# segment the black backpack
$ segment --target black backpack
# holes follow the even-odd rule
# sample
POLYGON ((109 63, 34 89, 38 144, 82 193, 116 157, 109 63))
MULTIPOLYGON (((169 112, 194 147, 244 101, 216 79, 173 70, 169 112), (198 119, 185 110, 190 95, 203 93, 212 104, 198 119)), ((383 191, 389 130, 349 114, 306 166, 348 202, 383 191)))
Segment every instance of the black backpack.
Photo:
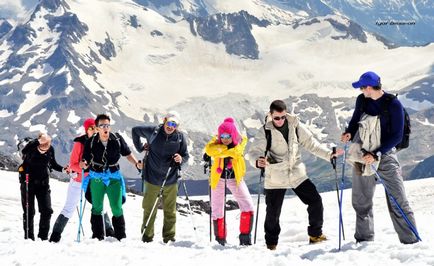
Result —
MULTIPOLYGON (((395 148, 399 151, 403 149, 405 149, 409 147, 410 138, 411 130, 411 124, 410 117, 406 109, 403 106, 404 116, 404 125, 403 134, 401 142, 396 145, 395 148)), ((397 98, 397 95, 389 94, 385 94, 385 104, 383 104, 382 109, 381 118, 386 119, 386 125, 388 125, 387 129, 390 133, 390 117, 391 115, 389 111, 389 106, 392 101, 397 98)), ((361 108, 361 112, 365 111, 364 110, 364 107, 366 103, 366 98, 362 96, 361 96, 363 100, 362 103, 361 108)))
POLYGON ((19 154, 19 155, 23 162, 25 161, 26 157, 26 155, 22 153, 22 151, 27 145, 28 144, 33 140, 35 139, 30 137, 26 137, 22 139, 19 139, 17 145, 17 150, 19 154))

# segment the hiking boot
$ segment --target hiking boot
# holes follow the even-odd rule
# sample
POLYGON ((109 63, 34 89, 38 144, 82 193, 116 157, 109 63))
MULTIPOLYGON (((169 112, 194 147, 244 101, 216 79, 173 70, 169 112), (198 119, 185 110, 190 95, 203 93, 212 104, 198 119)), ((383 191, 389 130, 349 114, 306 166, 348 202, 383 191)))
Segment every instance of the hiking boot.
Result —
POLYGON ((226 226, 223 218, 218 218, 220 219, 213 220, 214 229, 215 239, 220 245, 225 246, 226 242, 226 226))
POLYGON ((173 236, 172 238, 164 239, 163 240, 164 243, 166 244, 170 242, 175 242, 176 240, 173 236))
POLYGON ((239 235, 240 245, 245 246, 252 245, 251 240, 251 235, 249 234, 241 234, 239 235))
POLYGON ((225 246, 226 242, 227 244, 226 239, 221 239, 216 237, 215 239, 220 245, 225 246))
POLYGON ((145 235, 142 236, 142 241, 145 243, 149 243, 153 241, 153 238, 149 237, 148 237, 145 235))
POLYGON ((49 242, 53 242, 55 243, 59 242, 61 238, 61 234, 58 232, 52 232, 51 236, 50 237, 49 242))
POLYGON ((317 237, 311 236, 309 236, 309 244, 314 244, 322 242, 327 240, 327 237, 323 234, 319 235, 321 236, 315 236, 317 237))
POLYGON ((104 216, 100 215, 91 214, 91 220, 92 238, 96 238, 101 241, 102 240, 104 240, 103 218, 103 217, 104 216))
POLYGON ((125 227, 125 220, 123 215, 122 215, 118 217, 113 216, 112 218, 112 222, 114 229, 114 236, 120 241, 122 240, 120 239, 126 238, 125 227))
POLYGON ((269 244, 271 245, 267 245, 267 249, 272 250, 276 250, 277 246, 278 245, 269 244))
POLYGON ((356 244, 359 244, 363 242, 370 242, 374 240, 372 239, 356 239, 356 244))
POLYGON ((53 242, 56 243, 60 241, 61 237, 61 235, 65 227, 68 222, 69 218, 66 217, 62 214, 60 214, 57 218, 53 227, 52 233, 50 237, 49 242, 53 242))

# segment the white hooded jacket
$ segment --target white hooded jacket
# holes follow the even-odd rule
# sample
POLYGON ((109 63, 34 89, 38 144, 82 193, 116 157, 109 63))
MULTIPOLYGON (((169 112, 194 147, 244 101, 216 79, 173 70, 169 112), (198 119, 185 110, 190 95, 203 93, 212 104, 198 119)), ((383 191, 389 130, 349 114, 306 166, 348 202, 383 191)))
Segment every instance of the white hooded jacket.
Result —
MULTIPOLYGON (((270 163, 265 169, 265 174, 264 189, 271 189, 295 188, 308 178, 305 165, 301 161, 300 145, 316 156, 328 161, 330 158, 332 151, 319 143, 305 125, 300 122, 297 116, 287 113, 286 116, 289 130, 287 143, 284 137, 279 130, 274 127, 272 120, 271 114, 267 114, 265 129, 271 130, 271 146, 267 156, 270 163)), ((264 128, 260 127, 248 152, 250 162, 252 166, 256 166, 256 161, 260 156, 264 156, 267 144, 264 128)))

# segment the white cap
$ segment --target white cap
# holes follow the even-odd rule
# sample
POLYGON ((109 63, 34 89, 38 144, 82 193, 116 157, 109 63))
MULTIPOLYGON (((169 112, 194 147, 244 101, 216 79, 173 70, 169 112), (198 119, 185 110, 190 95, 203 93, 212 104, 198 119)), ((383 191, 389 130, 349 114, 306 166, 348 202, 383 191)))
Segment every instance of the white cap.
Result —
POLYGON ((168 121, 172 121, 178 124, 180 123, 180 116, 178 112, 174 111, 170 111, 166 114, 165 119, 168 121))

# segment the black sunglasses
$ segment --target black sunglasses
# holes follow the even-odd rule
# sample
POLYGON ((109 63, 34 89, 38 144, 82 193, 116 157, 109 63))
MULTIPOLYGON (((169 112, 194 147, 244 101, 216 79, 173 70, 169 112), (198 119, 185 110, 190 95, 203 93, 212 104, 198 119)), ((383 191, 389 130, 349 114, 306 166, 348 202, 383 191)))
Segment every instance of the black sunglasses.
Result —
POLYGON ((273 117, 273 120, 278 121, 287 119, 286 118, 285 114, 284 116, 279 116, 273 117))

